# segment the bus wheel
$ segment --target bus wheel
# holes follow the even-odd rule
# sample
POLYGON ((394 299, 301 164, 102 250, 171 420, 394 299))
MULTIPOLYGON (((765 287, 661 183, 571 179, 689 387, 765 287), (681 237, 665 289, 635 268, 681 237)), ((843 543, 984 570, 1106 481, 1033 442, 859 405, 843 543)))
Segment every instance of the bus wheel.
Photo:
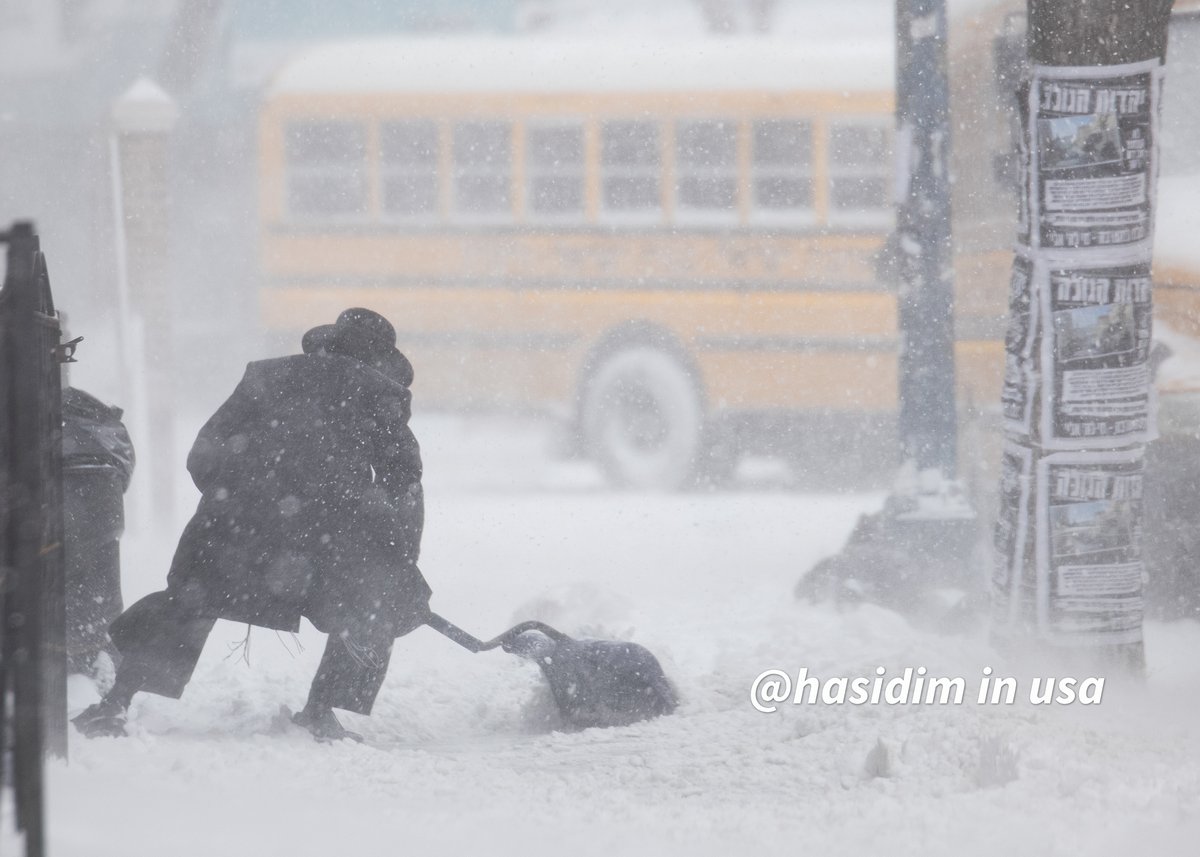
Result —
POLYGON ((677 489, 691 482, 704 441, 704 411, 695 382, 678 360, 664 351, 648 346, 630 346, 607 357, 590 378, 582 402, 581 422, 587 451, 614 483, 625 487, 665 490, 677 489))

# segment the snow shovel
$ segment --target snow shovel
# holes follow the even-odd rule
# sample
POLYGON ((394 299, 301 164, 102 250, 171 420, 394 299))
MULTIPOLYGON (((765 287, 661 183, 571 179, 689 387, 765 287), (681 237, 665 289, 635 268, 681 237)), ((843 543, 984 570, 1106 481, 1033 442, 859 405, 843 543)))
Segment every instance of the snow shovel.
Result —
POLYGON ((654 655, 636 643, 598 640, 577 640, 539 621, 522 622, 489 641, 483 642, 434 612, 426 620, 427 625, 472 652, 486 651, 500 647, 505 651, 536 662, 547 680, 556 705, 565 723, 576 729, 627 725, 673 712, 677 706, 677 696, 654 655))

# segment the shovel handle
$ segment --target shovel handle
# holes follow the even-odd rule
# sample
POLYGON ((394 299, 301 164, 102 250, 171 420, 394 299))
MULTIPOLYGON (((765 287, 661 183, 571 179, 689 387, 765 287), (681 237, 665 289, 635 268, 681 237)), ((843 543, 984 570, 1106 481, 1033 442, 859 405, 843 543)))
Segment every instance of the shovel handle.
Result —
POLYGON ((506 631, 489 641, 482 641, 438 614, 431 612, 427 616, 425 624, 473 653, 490 650, 504 645, 519 635, 528 631, 539 631, 557 642, 569 639, 565 634, 543 623, 533 620, 521 623, 506 631))
POLYGON ((474 653, 487 650, 490 646, 436 613, 430 612, 426 620, 425 624, 456 643, 474 653))

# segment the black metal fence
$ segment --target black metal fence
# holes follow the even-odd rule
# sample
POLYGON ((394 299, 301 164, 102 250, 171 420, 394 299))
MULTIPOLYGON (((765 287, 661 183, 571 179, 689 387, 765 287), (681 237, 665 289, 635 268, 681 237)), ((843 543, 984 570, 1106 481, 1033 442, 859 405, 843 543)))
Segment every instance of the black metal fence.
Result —
POLYGON ((32 223, 17 222, 0 239, 7 248, 7 267, 0 295, 0 663, 0 734, 3 744, 5 790, 11 789, 16 829, 23 834, 25 855, 39 857, 45 853, 44 755, 67 756, 64 566, 62 544, 61 379, 58 365, 66 358, 45 261, 32 223))

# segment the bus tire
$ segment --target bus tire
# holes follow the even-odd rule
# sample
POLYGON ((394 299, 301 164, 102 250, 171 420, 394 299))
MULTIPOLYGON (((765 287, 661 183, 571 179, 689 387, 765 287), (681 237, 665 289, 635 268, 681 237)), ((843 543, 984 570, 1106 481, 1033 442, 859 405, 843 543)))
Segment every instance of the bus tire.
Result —
POLYGON ((582 399, 581 420, 585 450, 613 483, 623 487, 654 490, 676 490, 692 482, 705 439, 704 405, 695 380, 678 359, 663 350, 647 345, 629 345, 606 357, 589 379, 582 399))

